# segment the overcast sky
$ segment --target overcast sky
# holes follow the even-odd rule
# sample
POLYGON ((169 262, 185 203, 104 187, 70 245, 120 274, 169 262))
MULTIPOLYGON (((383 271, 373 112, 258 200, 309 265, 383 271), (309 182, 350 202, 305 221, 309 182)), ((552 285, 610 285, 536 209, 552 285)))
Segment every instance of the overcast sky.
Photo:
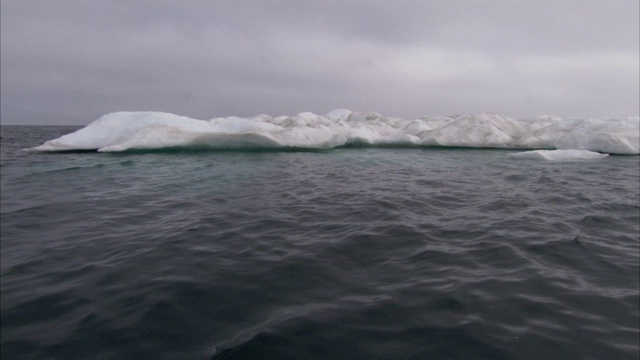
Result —
POLYGON ((640 98, 639 69, 640 15, 639 0, 425 0, 417 1, 299 0, 142 1, 124 0, 1 0, 1 119, 3 124, 87 124, 109 112, 148 110, 169 112, 204 120, 218 116, 291 115, 308 110, 321 115, 337 108, 373 111, 389 116, 412 118, 428 115, 492 112, 519 118, 548 114, 562 116, 608 117, 638 115, 640 98))

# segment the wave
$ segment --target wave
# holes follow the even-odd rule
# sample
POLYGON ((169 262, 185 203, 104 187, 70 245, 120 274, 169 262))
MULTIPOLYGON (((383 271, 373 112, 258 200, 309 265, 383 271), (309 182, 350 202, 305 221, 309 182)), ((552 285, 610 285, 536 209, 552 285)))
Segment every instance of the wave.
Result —
POLYGON ((422 117, 410 120, 384 116, 377 113, 337 109, 325 115, 318 115, 308 112, 300 113, 294 116, 278 116, 260 115, 249 118, 231 117, 200 120, 163 112, 117 112, 108 114, 79 130, 26 150, 42 152, 96 150, 100 152, 117 152, 135 150, 152 150, 172 148, 201 149, 324 149, 353 145, 374 146, 451 147, 550 150, 585 150, 604 153, 636 155, 640 153, 640 117, 606 119, 584 118, 573 118, 565 119, 546 115, 528 119, 517 120, 506 116, 489 114, 422 117))

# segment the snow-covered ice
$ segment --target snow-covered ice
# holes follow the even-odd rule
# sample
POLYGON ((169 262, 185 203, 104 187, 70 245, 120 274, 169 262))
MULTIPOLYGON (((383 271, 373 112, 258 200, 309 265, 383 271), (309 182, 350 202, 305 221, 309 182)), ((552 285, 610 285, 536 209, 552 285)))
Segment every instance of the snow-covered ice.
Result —
MULTIPOLYGON (((249 118, 230 117, 202 120, 161 112, 115 112, 104 116, 76 132, 51 140, 28 150, 35 151, 96 150, 103 152, 123 151, 137 149, 185 148, 237 149, 250 148, 294 148, 325 149, 354 144, 369 146, 387 145, 426 147, 432 146, 548 150, 587 150, 591 152, 622 154, 640 154, 640 118, 634 117, 612 119, 574 118, 569 119, 547 116, 518 120, 506 116, 489 114, 423 117, 409 120, 384 116, 374 112, 354 112, 344 109, 337 109, 323 116, 307 112, 291 116, 278 116, 260 115, 249 118)), ((538 152, 536 156, 574 156, 566 152, 557 152, 552 155, 538 152)))

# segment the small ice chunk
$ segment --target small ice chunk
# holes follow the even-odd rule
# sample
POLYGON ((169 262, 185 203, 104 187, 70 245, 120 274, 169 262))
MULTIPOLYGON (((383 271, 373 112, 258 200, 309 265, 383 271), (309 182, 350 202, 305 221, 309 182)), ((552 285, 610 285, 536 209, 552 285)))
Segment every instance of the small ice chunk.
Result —
POLYGON ((606 154, 603 154, 586 150, 575 150, 571 149, 569 150, 538 150, 514 153, 509 155, 513 157, 533 159, 539 159, 551 161, 561 161, 584 160, 592 160, 601 159, 610 155, 606 154))

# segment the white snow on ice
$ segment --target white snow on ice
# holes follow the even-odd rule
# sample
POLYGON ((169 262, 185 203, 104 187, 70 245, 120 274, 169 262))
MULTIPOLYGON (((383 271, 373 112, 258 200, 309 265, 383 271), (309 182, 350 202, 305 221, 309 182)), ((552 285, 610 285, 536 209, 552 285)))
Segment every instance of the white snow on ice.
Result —
MULTIPOLYGON (((236 149, 249 148, 295 148, 324 149, 353 144, 369 145, 414 146, 431 146, 552 150, 587 150, 594 152, 621 154, 640 154, 640 117, 609 119, 578 118, 566 119, 549 116, 542 116, 530 119, 516 120, 505 116, 490 114, 425 117, 409 120, 383 116, 374 112, 354 112, 344 109, 337 109, 323 116, 307 112, 291 116, 278 116, 260 115, 250 118, 231 117, 202 120, 161 112, 119 112, 108 114, 79 130, 30 149, 34 151, 96 150, 103 152, 113 152, 137 149, 188 148, 236 149)), ((578 153, 559 152, 554 155, 538 152, 536 156, 548 157, 585 156, 578 153)))

